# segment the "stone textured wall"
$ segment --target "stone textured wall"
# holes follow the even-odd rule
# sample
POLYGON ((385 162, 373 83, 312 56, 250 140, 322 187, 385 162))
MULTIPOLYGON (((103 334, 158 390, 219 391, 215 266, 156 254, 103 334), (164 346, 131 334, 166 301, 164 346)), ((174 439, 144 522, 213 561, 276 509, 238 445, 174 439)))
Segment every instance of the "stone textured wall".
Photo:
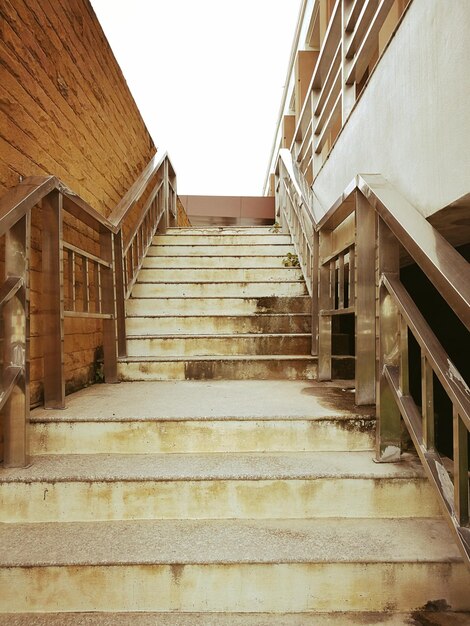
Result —
MULTIPOLYGON (((0 195, 26 177, 33 175, 55 175, 99 212, 107 216, 144 168, 156 150, 118 65, 88 0, 0 0, 0 195)), ((94 359, 102 340, 101 321, 80 319, 65 319, 65 360, 68 391, 93 381, 95 374, 94 359)), ((41 397, 42 359, 40 336, 39 295, 41 291, 41 208, 33 213, 31 268, 31 354, 32 404, 38 403, 41 397)), ((97 247, 96 236, 70 218, 64 231, 68 240, 92 251, 97 247)))

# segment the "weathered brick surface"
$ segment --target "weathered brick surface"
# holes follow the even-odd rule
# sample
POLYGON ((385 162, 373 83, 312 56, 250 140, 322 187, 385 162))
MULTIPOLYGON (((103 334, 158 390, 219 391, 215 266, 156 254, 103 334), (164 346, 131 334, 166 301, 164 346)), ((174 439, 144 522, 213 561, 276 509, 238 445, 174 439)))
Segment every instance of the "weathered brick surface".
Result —
MULTIPOLYGON (((21 178, 33 175, 55 175, 97 210, 107 217, 155 153, 155 147, 88 0, 0 0, 0 195, 17 184, 21 178)), ((102 342, 101 321, 65 318, 65 338, 67 390, 71 390, 92 381, 96 374, 95 353, 102 342)), ((31 396, 33 404, 40 402, 43 371, 41 336, 40 301, 43 277, 41 271, 41 211, 38 207, 33 213, 31 262, 31 396)), ((66 241, 95 254, 99 252, 98 235, 70 217, 63 229, 66 241)), ((82 306, 83 295, 81 262, 77 260, 75 276, 78 309, 82 306)), ((65 295, 70 301, 70 289, 66 288, 65 295)))

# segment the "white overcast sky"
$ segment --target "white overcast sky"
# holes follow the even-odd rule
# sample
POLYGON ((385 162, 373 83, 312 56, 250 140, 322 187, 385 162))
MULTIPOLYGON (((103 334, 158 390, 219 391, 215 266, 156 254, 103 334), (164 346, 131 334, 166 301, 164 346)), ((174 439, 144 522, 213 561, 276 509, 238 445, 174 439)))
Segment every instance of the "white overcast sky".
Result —
POLYGON ((290 52, 301 0, 90 0, 117 59, 148 128, 158 148, 168 150, 178 176, 178 190, 180 194, 225 195, 261 195, 280 105, 290 52))

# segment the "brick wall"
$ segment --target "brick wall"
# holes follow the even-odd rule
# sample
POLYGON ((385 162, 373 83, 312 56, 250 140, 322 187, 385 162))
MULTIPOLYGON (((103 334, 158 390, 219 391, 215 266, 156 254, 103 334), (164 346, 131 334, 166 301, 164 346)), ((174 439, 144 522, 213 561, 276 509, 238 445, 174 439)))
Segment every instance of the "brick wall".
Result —
MULTIPOLYGON (((143 169, 155 152, 155 147, 88 0, 0 0, 0 195, 18 183, 21 178, 33 175, 55 175, 102 214, 108 215, 143 169)), ((92 381, 95 374, 94 360, 102 340, 100 320, 65 319, 66 377, 69 391, 92 381)), ((41 213, 39 207, 33 215, 31 266, 31 395, 33 404, 40 401, 43 370, 40 336, 39 295, 41 288, 41 213)), ((93 251, 98 244, 88 231, 69 218, 65 231, 69 241, 93 251)))

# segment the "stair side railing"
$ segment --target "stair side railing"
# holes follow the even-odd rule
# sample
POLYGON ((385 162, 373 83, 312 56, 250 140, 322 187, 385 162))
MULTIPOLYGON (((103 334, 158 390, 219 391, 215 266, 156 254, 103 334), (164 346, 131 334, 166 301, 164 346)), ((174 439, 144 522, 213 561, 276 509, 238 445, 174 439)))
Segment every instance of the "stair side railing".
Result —
POLYGON ((0 415, 3 434, 3 465, 8 468, 28 465, 28 430, 30 403, 30 301, 31 217, 33 211, 40 211, 42 223, 42 285, 39 307, 44 369, 43 383, 45 408, 65 408, 64 317, 102 319, 103 325, 104 376, 107 383, 118 382, 117 365, 118 354, 125 354, 125 302, 157 227, 164 230, 176 215, 176 175, 167 154, 154 157, 142 174, 110 216, 106 218, 70 190, 56 177, 28 177, 0 198, 0 237, 3 241, 5 278, 0 287, 0 298, 3 326, 2 340, 3 348, 2 385, 0 391, 0 415), (71 242, 74 226, 64 220, 66 214, 72 218, 75 228, 82 232, 81 245, 71 242))
POLYGON ((312 269, 313 353, 318 355, 318 378, 323 381, 332 379, 332 317, 354 313, 356 354, 355 391, 357 404, 377 404, 376 459, 379 463, 399 461, 402 448, 402 419, 406 426, 466 563, 470 566, 469 482, 468 436, 470 429, 470 389, 400 280, 400 248, 404 249, 425 274, 466 328, 470 332, 470 265, 392 185, 380 175, 358 175, 331 208, 319 220, 299 184, 289 151, 281 149, 276 170, 276 210, 282 222, 291 230, 294 240, 310 239, 310 245, 302 263, 302 268, 313 257, 314 263, 312 269), (450 470, 436 449, 433 376, 439 380, 452 406, 453 424, 453 462, 450 470), (414 337, 421 351, 421 376, 422 406, 418 406, 410 392, 408 349, 409 333, 414 337), (306 222, 309 226, 299 235, 298 228, 306 222), (292 217, 301 211, 306 214, 302 218, 292 217))

